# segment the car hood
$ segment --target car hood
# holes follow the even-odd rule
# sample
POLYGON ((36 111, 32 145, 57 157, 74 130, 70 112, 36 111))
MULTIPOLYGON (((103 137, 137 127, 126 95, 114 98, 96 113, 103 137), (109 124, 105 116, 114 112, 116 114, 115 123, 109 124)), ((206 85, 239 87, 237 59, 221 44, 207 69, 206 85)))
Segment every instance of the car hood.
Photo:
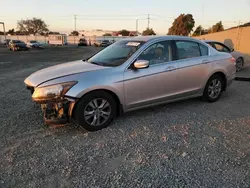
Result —
POLYGON ((82 61, 83 60, 77 60, 79 61, 75 61, 54 66, 43 69, 36 72, 27 77, 24 82, 27 86, 36 87, 41 84, 47 81, 75 74, 103 69, 107 68, 109 67, 107 67, 96 65, 82 61))

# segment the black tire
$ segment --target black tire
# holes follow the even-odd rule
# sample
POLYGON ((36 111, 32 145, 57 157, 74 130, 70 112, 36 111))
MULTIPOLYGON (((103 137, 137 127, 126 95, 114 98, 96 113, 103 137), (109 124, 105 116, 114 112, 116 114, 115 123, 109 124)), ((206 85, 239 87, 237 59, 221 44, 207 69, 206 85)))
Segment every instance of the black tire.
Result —
POLYGON ((213 103, 211 102, 215 102, 218 101, 221 96, 223 92, 223 89, 225 84, 224 80, 221 75, 217 74, 216 74, 211 77, 210 78, 207 83, 203 93, 203 100, 213 103), (212 93, 213 92, 209 91, 209 87, 212 87, 213 81, 216 80, 220 82, 220 86, 218 86, 218 88, 220 87, 220 91, 213 97, 211 97, 212 93))
POLYGON ((110 125, 113 120, 116 116, 117 109, 117 105, 114 99, 111 95, 104 91, 95 91, 88 94, 81 99, 77 105, 75 110, 74 113, 76 120, 77 124, 78 124, 84 128, 89 131, 96 131, 105 128, 110 125), (94 99, 98 99, 99 100, 103 99, 107 101, 109 103, 111 111, 110 110, 110 114, 107 120, 103 124, 99 125, 91 125, 85 118, 84 113, 85 115, 85 110, 90 102, 94 100, 94 99))
POLYGON ((242 69, 244 65, 244 61, 242 57, 239 57, 236 61, 236 71, 238 72, 242 69))

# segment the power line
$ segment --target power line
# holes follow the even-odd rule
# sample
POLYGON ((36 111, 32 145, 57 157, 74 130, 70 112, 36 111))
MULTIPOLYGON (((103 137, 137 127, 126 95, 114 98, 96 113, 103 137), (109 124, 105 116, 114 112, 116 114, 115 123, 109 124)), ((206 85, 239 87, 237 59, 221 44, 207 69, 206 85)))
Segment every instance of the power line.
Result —
MULTIPOLYGON (((74 17, 74 26, 75 30, 73 31, 77 31, 76 26, 76 22, 77 18, 75 14, 74 17)), ((74 45, 75 43, 75 34, 74 36, 74 45)))
POLYGON ((170 21, 162 19, 151 18, 151 20, 160 21, 164 22, 173 23, 173 21, 170 21))
MULTIPOLYGON (((95 18, 97 19, 93 18, 77 18, 77 20, 106 20, 115 21, 116 20, 121 21, 125 21, 136 20, 131 18, 132 19, 123 19, 109 18, 95 18)), ((138 20, 147 20, 147 18, 138 18, 138 20)))
POLYGON ((118 15, 112 14, 108 15, 106 14, 104 15, 78 15, 78 17, 136 17, 145 16, 148 14, 140 14, 126 15, 118 15))

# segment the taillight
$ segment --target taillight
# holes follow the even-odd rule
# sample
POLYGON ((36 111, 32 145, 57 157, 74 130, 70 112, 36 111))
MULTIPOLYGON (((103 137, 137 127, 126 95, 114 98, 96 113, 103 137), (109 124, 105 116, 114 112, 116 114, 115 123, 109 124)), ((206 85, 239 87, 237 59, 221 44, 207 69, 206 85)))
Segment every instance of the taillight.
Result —
POLYGON ((236 63, 236 61, 234 57, 232 57, 231 59, 230 57, 230 62, 235 63, 236 63))

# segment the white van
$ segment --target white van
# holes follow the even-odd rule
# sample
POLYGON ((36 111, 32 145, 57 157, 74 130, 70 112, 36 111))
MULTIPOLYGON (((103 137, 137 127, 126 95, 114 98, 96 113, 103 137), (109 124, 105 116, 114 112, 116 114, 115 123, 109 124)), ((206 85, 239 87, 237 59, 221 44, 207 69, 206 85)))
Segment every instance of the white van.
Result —
POLYGON ((63 34, 55 34, 53 35, 49 35, 48 38, 49 36, 48 43, 51 45, 61 45, 59 46, 67 45, 67 35, 63 34))

